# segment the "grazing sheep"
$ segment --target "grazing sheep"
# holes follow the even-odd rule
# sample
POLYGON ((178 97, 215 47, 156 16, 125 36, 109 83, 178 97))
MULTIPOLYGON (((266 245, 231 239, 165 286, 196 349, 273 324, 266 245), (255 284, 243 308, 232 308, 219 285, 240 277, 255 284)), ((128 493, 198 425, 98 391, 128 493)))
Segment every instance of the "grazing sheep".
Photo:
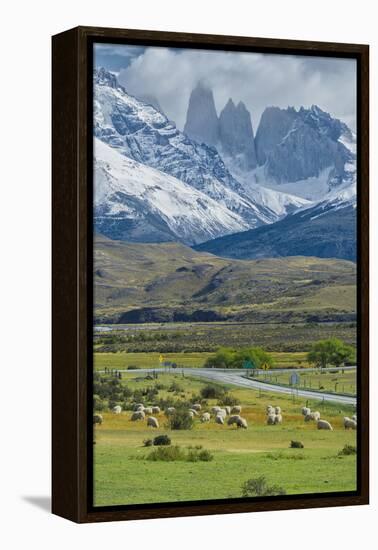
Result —
POLYGON ((280 415, 281 413, 282 412, 280 407, 278 406, 276 406, 275 409, 275 413, 276 415, 280 415))
POLYGON ((158 420, 154 417, 150 416, 147 420, 147 426, 150 427, 155 428, 159 428, 159 424, 158 420))
POLYGON ((120 414, 122 411, 122 407, 118 405, 117 405, 112 408, 112 412, 115 414, 120 414))
POLYGON ((138 407, 134 410, 139 411, 145 411, 145 409, 144 405, 138 405, 138 407))
POLYGON ((213 406, 211 409, 211 413, 216 414, 217 414, 217 413, 220 409, 220 407, 218 406, 213 406))
POLYGON ((220 409, 217 413, 217 415, 222 416, 224 419, 227 415, 227 414, 226 410, 222 408, 223 409, 220 409))
POLYGON ((194 416, 198 416, 198 412, 194 409, 190 408, 192 409, 189 409, 189 413, 190 411, 193 415, 194 416))
POLYGON ((131 421, 145 420, 145 415, 144 411, 140 410, 138 411, 134 411, 131 417, 131 421))
POLYGON ((354 431, 357 427, 357 423, 355 420, 348 417, 344 417, 343 422, 345 430, 346 429, 354 429, 354 431))
POLYGON ((210 413, 206 412, 202 414, 201 421, 202 423, 209 422, 210 420, 210 413))
POLYGON ((273 414, 269 414, 267 417, 267 424, 270 425, 274 425, 275 423, 275 416, 277 415, 273 414))
POLYGON ((236 421, 237 428, 241 428, 246 429, 248 428, 248 425, 246 419, 241 417, 238 417, 237 422, 236 421))
POLYGON ((158 406, 153 406, 152 408, 152 412, 153 414, 157 414, 160 413, 160 407, 158 406))
POLYGON ((165 412, 167 416, 172 415, 174 414, 176 409, 174 408, 176 407, 168 407, 165 412))
POLYGON ((190 411, 189 409, 188 414, 190 418, 194 418, 194 413, 191 409, 190 411))
POLYGON ((229 406, 225 406, 224 408, 226 411, 227 415, 230 415, 231 413, 231 407, 229 406))
POLYGON ((282 415, 280 414, 275 414, 274 418, 274 422, 275 426, 277 424, 281 424, 282 422, 282 415))
POLYGON ((139 410, 142 409, 143 411, 144 407, 144 404, 142 403, 135 403, 133 407, 134 412, 135 411, 139 409, 139 410))
POLYGON ((224 425, 224 417, 219 415, 216 415, 215 419, 215 423, 224 425))
POLYGON ((272 405, 268 405, 266 408, 266 414, 268 415, 272 413, 274 413, 274 407, 272 405))
POLYGON ((333 428, 329 422, 325 420, 318 420, 317 423, 317 429, 328 430, 333 431, 333 428))
POLYGON ((242 410, 242 407, 238 405, 233 407, 232 406, 231 413, 234 414, 240 414, 242 410))
POLYGON ((197 403, 195 405, 194 403, 191 407, 191 409, 195 410, 196 411, 201 411, 202 407, 201 404, 197 403))
POLYGON ((311 409, 307 407, 303 407, 301 411, 303 416, 309 415, 311 413, 311 409))
MULTIPOLYGON (((144 410, 144 413, 147 415, 151 415, 152 413, 152 407, 146 407, 144 410)), ((137 409, 139 410, 143 410, 144 409, 137 409)))
POLYGON ((352 421, 353 419, 356 423, 357 421, 357 416, 355 413, 352 417, 352 421))
POLYGON ((317 421, 320 420, 320 413, 317 411, 313 412, 311 412, 304 417, 305 422, 313 421, 317 421))
POLYGON ((238 415, 233 415, 228 418, 227 424, 230 425, 237 424, 238 420, 238 419, 242 418, 238 415))
POLYGON ((103 422, 103 418, 101 414, 94 414, 93 417, 93 424, 100 424, 100 426, 103 422))

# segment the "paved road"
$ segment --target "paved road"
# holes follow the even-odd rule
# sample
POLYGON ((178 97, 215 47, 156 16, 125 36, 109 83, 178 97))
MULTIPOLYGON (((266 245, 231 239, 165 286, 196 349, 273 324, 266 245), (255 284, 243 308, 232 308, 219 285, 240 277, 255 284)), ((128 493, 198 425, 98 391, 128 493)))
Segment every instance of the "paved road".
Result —
MULTIPOLYGON (((349 404, 356 405, 356 398, 331 393, 321 392, 323 393, 302 389, 297 389, 245 378, 245 370, 234 370, 195 368, 177 368, 174 372, 183 372, 187 375, 204 378, 222 383, 231 384, 240 387, 246 387, 251 389, 291 395, 295 394, 295 396, 318 400, 322 399, 342 404, 349 404)), ((136 373, 161 372, 166 372, 165 368, 157 368, 155 369, 140 369, 132 371, 136 373)), ((301 369, 275 369, 274 373, 291 372, 301 369)), ((127 369, 117 369, 122 372, 133 372, 127 369)), ((356 367, 344 367, 349 370, 356 367)), ((326 370, 335 370, 333 367, 326 370)), ((314 371, 319 369, 310 369, 314 371)), ((306 368, 306 372, 310 370, 306 368)))

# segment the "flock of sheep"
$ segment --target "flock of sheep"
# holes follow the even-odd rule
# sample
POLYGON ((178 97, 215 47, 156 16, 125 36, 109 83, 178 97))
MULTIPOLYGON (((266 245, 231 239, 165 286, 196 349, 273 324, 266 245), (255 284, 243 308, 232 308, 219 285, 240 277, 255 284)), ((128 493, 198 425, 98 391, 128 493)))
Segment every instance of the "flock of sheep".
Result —
MULTIPOLYGON (((313 412, 307 407, 303 407, 301 412, 304 417, 305 422, 315 421, 318 429, 328 430, 333 431, 332 425, 326 420, 320 418, 320 412, 318 411, 313 412)), ((346 417, 343 418, 343 424, 345 429, 357 429, 357 415, 355 414, 352 418, 346 417)))
MULTIPOLYGON (((213 417, 216 424, 224 425, 226 420, 229 426, 236 425, 237 428, 248 429, 248 424, 245 418, 241 417, 242 406, 238 405, 233 407, 226 406, 222 407, 218 406, 213 406, 209 411, 202 411, 202 407, 200 403, 195 403, 186 411, 191 418, 199 417, 202 423, 209 423, 213 417)), ((160 414, 162 409, 158 406, 145 407, 143 403, 135 403, 130 421, 147 420, 147 426, 153 428, 159 428, 159 422, 155 415, 160 414)), ((309 407, 303 407, 301 411, 305 422, 316 421, 317 429, 334 431, 332 425, 326 420, 320 418, 320 412, 316 411, 312 412, 309 407)), ((267 405, 266 410, 266 424, 273 425, 281 424, 283 420, 281 408, 278 406, 267 405)), ((353 414, 352 418, 346 417, 343 418, 343 424, 345 429, 357 429, 357 416, 353 414)), ((93 419, 93 424, 102 424, 103 418, 101 414, 94 414, 93 419)), ((173 415, 176 411, 175 407, 169 407, 164 411, 167 417, 173 415)), ((122 411, 122 407, 118 405, 111 410, 115 414, 120 414, 122 411)))
MULTIPOLYGON (((188 409, 187 413, 191 418, 200 417, 201 422, 204 423, 210 422, 213 415, 215 423, 224 425, 227 417, 227 425, 236 425, 237 428, 242 428, 247 429, 248 425, 246 419, 242 418, 240 415, 242 409, 241 406, 236 406, 232 407, 227 406, 223 407, 215 406, 211 408, 210 412, 203 412, 201 403, 195 403, 188 409)), ((154 414, 159 414, 161 411, 159 406, 145 407, 143 403, 136 403, 130 418, 131 421, 143 420, 147 419, 147 426, 153 428, 159 428, 159 421, 154 414)), ((165 411, 165 415, 168 417, 173 415, 176 411, 175 407, 168 407, 165 411)), ((117 406, 112 409, 113 414, 120 414, 122 410, 121 406, 117 406)))

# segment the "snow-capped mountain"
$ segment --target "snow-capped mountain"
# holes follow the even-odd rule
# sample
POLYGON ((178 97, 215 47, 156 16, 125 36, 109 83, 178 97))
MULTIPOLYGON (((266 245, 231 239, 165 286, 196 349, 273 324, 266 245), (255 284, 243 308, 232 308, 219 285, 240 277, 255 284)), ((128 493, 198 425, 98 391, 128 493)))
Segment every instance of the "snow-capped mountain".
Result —
POLYGON ((150 105, 128 94, 124 88, 118 84, 114 75, 108 73, 103 69, 97 69, 94 74, 95 87, 94 108, 94 130, 95 136, 124 155, 140 163, 173 176, 205 194, 236 214, 250 228, 275 221, 292 209, 298 207, 298 200, 287 196, 271 194, 265 196, 265 200, 260 202, 260 192, 246 191, 241 183, 232 176, 215 148, 191 139, 177 129, 175 125, 162 113, 150 105))
POLYGON ((132 241, 154 242, 167 241, 180 241, 191 246, 218 236, 248 229, 248 226, 239 215, 231 211, 211 198, 174 177, 142 164, 125 156, 99 139, 95 139, 95 167, 94 178, 95 202, 94 220, 97 231, 111 238, 132 241))

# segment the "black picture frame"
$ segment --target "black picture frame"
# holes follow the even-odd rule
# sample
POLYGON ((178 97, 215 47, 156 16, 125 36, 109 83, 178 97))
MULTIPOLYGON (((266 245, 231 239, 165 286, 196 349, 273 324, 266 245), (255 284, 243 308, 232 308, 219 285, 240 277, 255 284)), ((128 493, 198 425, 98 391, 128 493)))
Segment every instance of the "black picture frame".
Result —
POLYGON ((53 257, 52 318, 52 512, 77 523, 151 518, 325 507, 368 504, 369 500, 369 47, 365 45, 178 33, 89 27, 78 27, 54 36, 52 40, 52 192, 52 251, 53 257), (229 50, 238 51, 354 58, 357 62, 357 89, 358 221, 358 385, 359 389, 358 404, 358 482, 356 491, 346 493, 282 496, 278 497, 103 507, 93 507, 92 412, 92 249, 93 245, 92 222, 92 45, 99 42, 229 50))

